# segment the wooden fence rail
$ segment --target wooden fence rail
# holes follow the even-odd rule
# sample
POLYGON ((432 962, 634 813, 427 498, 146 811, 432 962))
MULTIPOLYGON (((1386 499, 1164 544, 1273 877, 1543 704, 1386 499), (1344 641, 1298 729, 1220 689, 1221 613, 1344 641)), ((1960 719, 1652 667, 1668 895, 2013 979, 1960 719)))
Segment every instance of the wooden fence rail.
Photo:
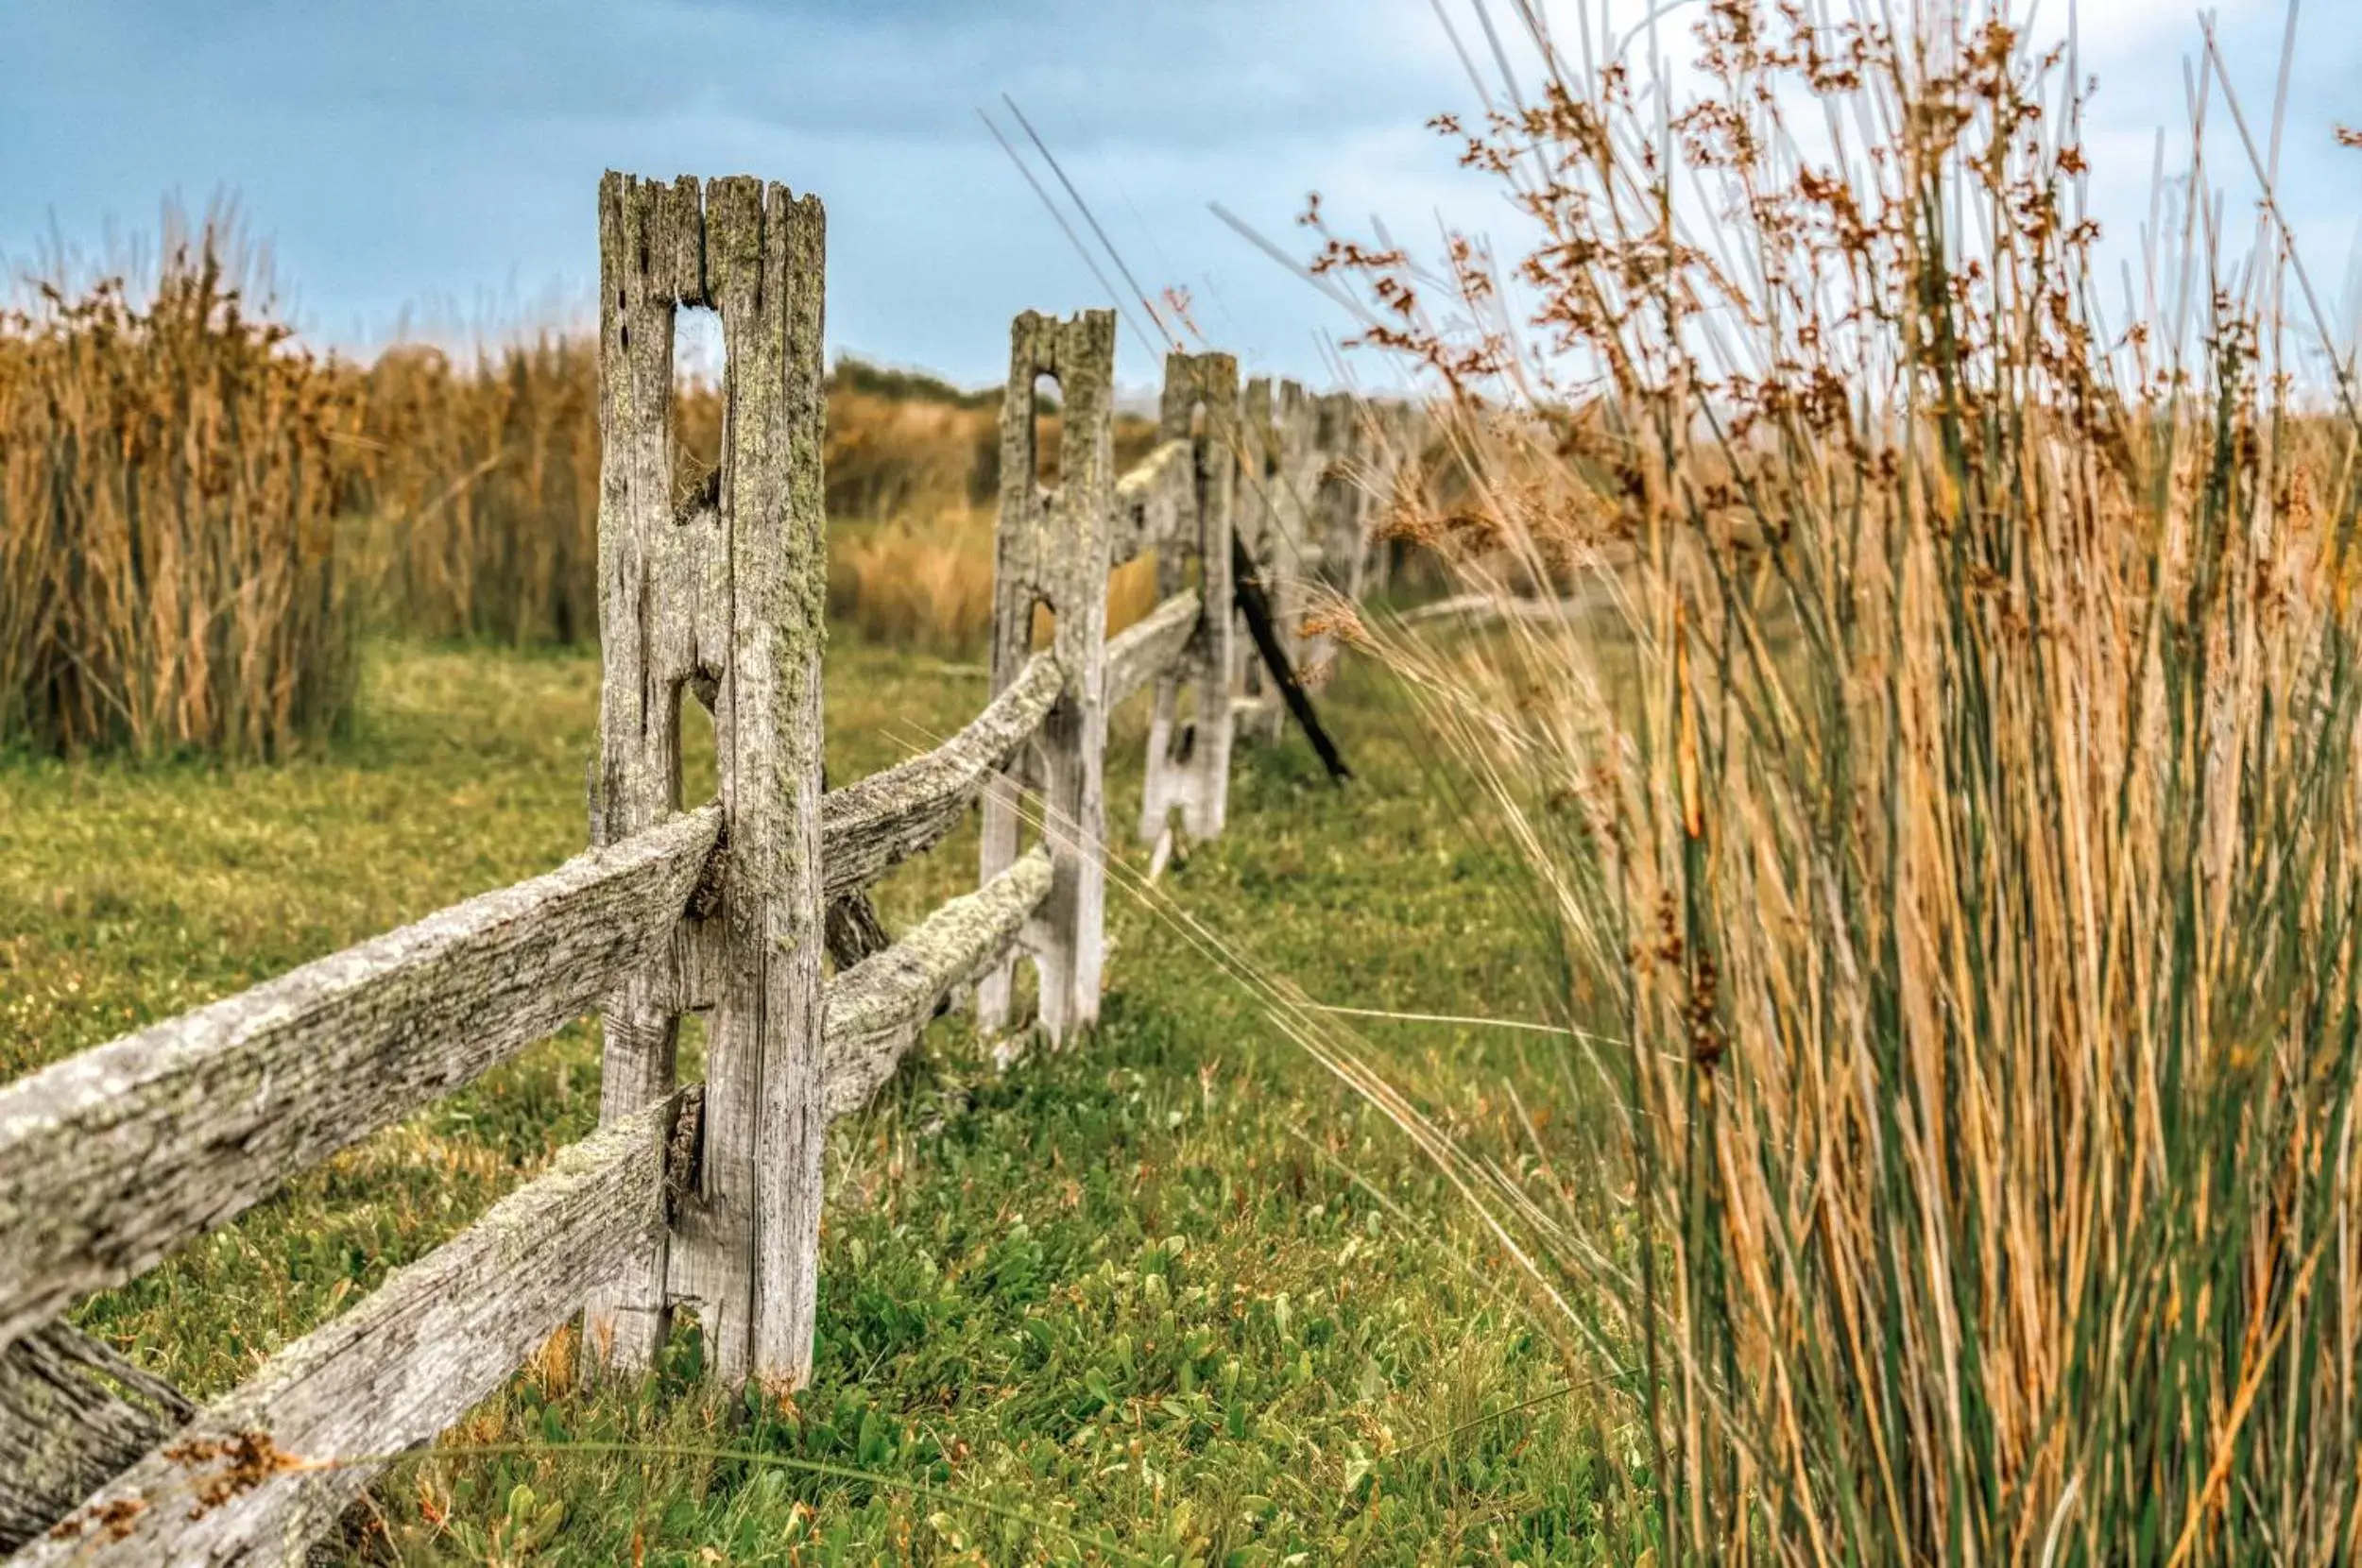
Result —
POLYGON ((651 183, 609 174, 600 185, 602 715, 589 851, 548 875, 495 892, 0 1087, 0 1538, 13 1563, 292 1560, 334 1522, 387 1455, 434 1439, 578 1312, 590 1371, 631 1373, 651 1364, 677 1304, 694 1304, 715 1376, 789 1390, 810 1375, 825 1128, 869 1100, 950 996, 973 985, 980 1028, 1006 1023, 1018 957, 1039 976, 1036 1028, 1054 1038, 1093 1021, 1102 982, 1106 714, 1135 691, 1155 690, 1140 836, 1223 831, 1233 716, 1256 706, 1231 612, 1234 528, 1284 606, 1301 608, 1315 579, 1358 582, 1370 534, 1377 419, 1285 383, 1240 383, 1226 354, 1171 357, 1157 448, 1129 474, 1112 472, 1113 314, 1018 317, 1005 401, 990 703, 934 751, 836 791, 822 791, 821 213, 818 201, 747 179, 651 183), (125 1283, 341 1149, 450 1093, 592 1008, 605 1014, 601 1128, 483 1217, 202 1411, 59 1321, 80 1296, 125 1283), (824 910, 938 841, 982 805, 981 881, 881 950, 824 975, 824 910), (721 472, 703 494, 677 498, 671 476, 674 317, 696 306, 720 313, 727 354, 721 472), (718 799, 683 810, 679 730, 685 700, 710 708, 717 739, 718 799), (1121 635, 1104 634, 1108 572, 1143 553, 1156 558, 1161 603, 1121 635), (1064 435, 1056 484, 1039 479, 1035 385, 1057 382, 1064 435), (679 1019, 709 1015, 707 1082, 676 1082, 679 1019))

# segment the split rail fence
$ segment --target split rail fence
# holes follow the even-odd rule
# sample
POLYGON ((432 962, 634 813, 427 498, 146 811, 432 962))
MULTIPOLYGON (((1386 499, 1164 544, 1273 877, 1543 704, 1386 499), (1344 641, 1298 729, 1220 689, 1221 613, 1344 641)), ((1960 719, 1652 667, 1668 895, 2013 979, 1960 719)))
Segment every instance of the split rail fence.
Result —
POLYGON ((1053 1039, 1094 1021, 1102 985, 1107 713, 1135 691, 1155 692, 1139 835, 1222 833, 1234 724, 1277 713, 1270 680, 1253 685, 1234 629, 1233 534, 1265 568, 1292 653, 1307 655, 1296 614, 1315 579, 1360 591, 1390 412, 1239 377, 1230 355, 1173 353, 1167 362, 1159 446, 1131 473, 1112 471, 1113 315, 1017 318, 1004 404, 990 704, 938 749, 845 788, 823 792, 822 206, 750 178, 654 183, 609 174, 601 184, 601 743, 590 788, 590 850, 548 874, 470 900, 239 994, 0 1086, 0 1543, 14 1563, 290 1560, 334 1525, 387 1455, 430 1440, 506 1379, 552 1331, 580 1314, 588 1366, 628 1374, 651 1364, 680 1304, 696 1311, 713 1376, 791 1390, 811 1372, 826 1128, 881 1085, 942 1003, 972 983, 980 1028, 1006 1027, 1018 956, 1038 972, 1038 1028, 1053 1039), (80 1297, 121 1286, 349 1145, 418 1111, 592 1009, 605 1015, 601 1126, 465 1230, 202 1409, 62 1321, 80 1297), (883 948, 824 966, 829 917, 892 865, 934 844, 982 805, 981 883, 883 948), (702 304, 719 313, 727 355, 722 467, 702 495, 677 497, 670 459, 675 313, 702 304), (718 754, 718 798, 684 807, 679 733, 685 700, 710 707, 718 754), (1162 602, 1135 626, 1105 636, 1108 572, 1153 551, 1162 602), (1038 481, 1036 383, 1057 385, 1064 425, 1054 486, 1038 481), (675 1072, 680 1019, 707 1015, 708 1078, 684 1085, 675 1072), (1036 605, 1050 612, 1049 646, 1034 647, 1036 605))

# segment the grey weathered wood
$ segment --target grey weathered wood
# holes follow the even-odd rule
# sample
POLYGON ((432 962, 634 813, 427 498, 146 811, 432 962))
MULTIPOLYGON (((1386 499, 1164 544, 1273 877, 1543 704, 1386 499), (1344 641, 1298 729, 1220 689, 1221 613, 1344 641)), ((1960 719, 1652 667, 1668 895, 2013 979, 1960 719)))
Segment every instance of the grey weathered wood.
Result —
MULTIPOLYGON (((1345 392, 1315 400, 1315 444, 1320 460, 1310 479, 1313 501, 1310 526, 1326 591, 1353 604, 1380 588, 1391 556, 1379 547, 1378 529, 1403 476, 1414 467, 1427 429, 1424 416, 1412 404, 1373 404, 1345 392)), ((1328 656, 1331 639, 1310 638, 1298 664, 1315 665, 1328 656)))
POLYGON ((826 949, 830 961, 841 972, 892 946, 893 939, 866 891, 856 889, 828 902, 825 918, 826 949))
MULTIPOLYGON (((1309 601, 1308 585, 1319 568, 1318 550, 1312 539, 1312 511, 1320 460, 1317 407, 1298 383, 1258 377, 1248 382, 1242 398, 1243 461, 1238 534, 1259 567, 1262 585, 1281 655, 1292 669, 1304 668, 1304 643, 1301 629, 1309 601)), ((1267 741, 1278 737, 1286 700, 1243 640, 1239 649, 1240 690, 1257 699, 1250 727, 1267 741)))
MULTIPOLYGON (((692 177, 659 184, 608 172, 598 190, 601 296, 600 419, 601 732, 591 801, 592 844, 612 843, 677 809, 682 796, 680 728, 685 693, 715 690, 728 654, 726 546, 716 507, 677 511, 673 487, 674 342, 677 308, 706 302, 702 191, 692 177)), ((720 963, 721 926, 684 918, 668 943, 603 998, 602 1120, 626 1118, 674 1088, 679 1017, 705 974, 720 963)), ((584 1369, 637 1372, 650 1366, 670 1327, 665 1284, 669 1236, 659 1229, 586 1307, 584 1369)))
POLYGON ((727 357, 721 519, 728 554, 729 652, 715 709, 728 860, 722 912, 727 951, 710 1037, 701 1202, 692 1212, 689 1284, 719 1377, 736 1383, 750 1374, 777 1392, 807 1381, 813 1347, 826 1119, 822 1102, 821 658, 826 594, 826 546, 822 493, 824 220, 819 201, 748 178, 708 183, 706 247, 709 290, 723 320, 727 357))
POLYGON ((1200 607, 1199 595, 1187 589, 1161 603, 1107 644, 1105 677, 1107 705, 1117 705, 1164 672, 1195 632, 1200 607))
POLYGON ((1119 478, 1116 485, 1109 540, 1110 567, 1129 562, 1173 532, 1191 489, 1190 447, 1186 438, 1162 441, 1143 461, 1119 478))
POLYGON ((1034 654, 1016 677, 978 716, 935 750, 823 796, 824 890, 831 899, 867 884, 894 864, 931 846, 950 831, 992 779, 1037 732, 1067 683, 1053 650, 1034 654))
POLYGON ((827 1102, 831 1118, 858 1110, 888 1079, 947 994, 978 977, 1005 954, 1051 892, 1053 866, 1046 847, 1037 845, 985 887, 943 905, 893 946, 833 977, 826 991, 827 1102))
MULTIPOLYGON (((1039 1025, 1052 1038, 1096 1019, 1104 956, 1104 774, 1106 723, 1104 673, 1108 523, 1114 502, 1112 450, 1114 315, 1108 311, 1087 311, 1061 321, 1027 312, 1013 322, 1011 364, 1001 418, 1001 489, 997 536, 991 667, 995 694, 1016 683, 1028 662, 1035 609, 1046 605, 1054 619, 1053 645, 1067 684, 1034 741, 988 790, 984 802, 980 881, 989 882, 1016 861, 1021 787, 1035 790, 1053 868, 1053 888, 1022 941, 1040 976, 1039 1025), (1036 383, 1044 375, 1055 378, 1062 401, 1061 475, 1055 491, 1044 491, 1037 479, 1036 383)), ((1006 1021, 1011 987, 1010 965, 1003 963, 981 979, 976 996, 979 1026, 991 1031, 1006 1021)))
POLYGON ((11 1551, 44 1531, 195 1415, 197 1409, 173 1386, 135 1367, 102 1344, 63 1322, 51 1322, 26 1334, 0 1352, 0 1551, 11 1551))
POLYGON ((1159 427, 1167 440, 1186 438, 1190 444, 1192 486, 1188 511, 1172 537, 1157 543, 1159 597, 1169 598, 1194 581, 1201 596, 1201 612, 1190 641, 1155 683, 1139 831, 1142 843, 1156 843, 1176 809, 1190 836, 1200 841, 1220 836, 1226 815, 1227 780, 1235 718, 1230 699, 1237 659, 1230 544, 1243 441, 1240 430, 1240 394, 1236 360, 1228 354, 1172 352, 1167 360, 1159 427), (1187 743, 1180 743, 1180 699, 1187 691, 1194 706, 1187 743))
POLYGON ((329 1530, 388 1455, 431 1440, 495 1389, 609 1271, 625 1250, 660 1222, 664 1165, 685 1096, 674 1096, 561 1151, 548 1171, 503 1200, 452 1241, 392 1275, 350 1311, 276 1354, 250 1381, 206 1409, 12 1560, 21 1567, 70 1562, 210 1564, 300 1561, 303 1545, 329 1530))
POLYGON ((710 809, 678 817, 523 883, 482 895, 238 995, 48 1066, 0 1089, 0 1343, 55 1317, 81 1295, 126 1282, 183 1243, 226 1223, 289 1176, 464 1083, 590 1009, 608 986, 661 945, 696 887, 715 841, 721 813, 710 809))
POLYGON ((649 185, 610 175, 602 187, 602 632, 606 659, 597 832, 663 808, 680 793, 678 724, 684 690, 711 703, 727 862, 714 912, 610 998, 603 1116, 624 1116, 670 1085, 679 1012, 711 1008, 701 1187, 669 1237, 654 1241, 591 1306, 587 1327, 612 1365, 642 1366, 661 1338, 673 1287, 696 1302, 715 1375, 792 1389, 809 1373, 820 1199, 821 1078, 820 656, 826 572, 820 476, 823 213, 817 200, 746 178, 649 185), (720 315, 726 350, 722 464, 710 496, 683 508, 670 495, 671 337, 677 308, 704 303, 720 315))

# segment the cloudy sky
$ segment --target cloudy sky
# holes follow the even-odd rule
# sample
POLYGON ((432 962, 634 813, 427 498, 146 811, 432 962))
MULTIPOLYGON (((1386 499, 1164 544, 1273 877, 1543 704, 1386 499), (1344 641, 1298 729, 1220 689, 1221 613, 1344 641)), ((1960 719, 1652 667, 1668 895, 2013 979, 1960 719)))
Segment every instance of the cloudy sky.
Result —
MULTIPOLYGON (((1422 124, 1438 110, 1469 111, 1475 97, 1430 0, 0 0, 0 255, 21 265, 53 234, 94 251, 107 232, 151 230, 165 195, 195 208, 226 189, 271 246, 299 322, 316 341, 365 351, 399 329, 435 336, 573 314, 595 275, 594 188, 601 170, 760 174, 822 196, 830 213, 831 347, 980 383, 997 378, 1012 312, 1108 302, 1105 295, 976 114, 1010 94, 1051 145, 1146 288, 1186 287, 1204 333, 1254 366, 1326 380, 1324 346, 1351 322, 1209 213, 1217 200, 1296 253, 1307 242, 1291 220, 1315 187, 1340 217, 1381 213, 1400 236, 1434 234, 1440 216, 1516 242, 1516 221, 1422 124)), ((2102 82, 2096 133, 2101 216, 2124 230, 2145 211, 2152 133, 2181 120, 2183 65, 2199 40, 2193 11, 2169 0, 2084 0, 2086 61, 2102 82)), ((2341 15, 2358 0, 2313 0, 2301 24, 2286 152, 2288 203, 2337 282, 2362 210, 2362 155, 2332 145, 2334 123, 2362 124, 2362 29, 2341 15)), ((2226 0, 2217 6, 2234 79, 2259 115, 2278 67, 2283 9, 2278 0, 2226 0)), ((1154 357, 1127 333, 1123 380, 1151 381, 1154 357)), ((1482 36, 1466 0, 1439 0, 1472 47, 1482 36)), ((2063 28, 2067 0, 2045 0, 2037 27, 2063 28)), ((1556 26, 1575 26, 1578 5, 1559 3, 1556 26)))

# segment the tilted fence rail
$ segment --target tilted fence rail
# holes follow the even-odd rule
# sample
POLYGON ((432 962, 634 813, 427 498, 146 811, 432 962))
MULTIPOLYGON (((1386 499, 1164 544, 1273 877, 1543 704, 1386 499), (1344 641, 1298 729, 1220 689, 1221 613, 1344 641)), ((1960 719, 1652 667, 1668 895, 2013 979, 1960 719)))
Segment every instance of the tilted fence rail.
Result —
POLYGON ((881 1086, 945 999, 973 982, 980 1028, 1007 1025, 1018 957, 1036 966, 1039 1029, 1055 1038, 1094 1020, 1102 983, 1107 712, 1132 693, 1155 690, 1140 836, 1223 831, 1233 724, 1275 707, 1249 690, 1231 607, 1234 531, 1258 551, 1295 653, 1303 598, 1316 579, 1359 590, 1389 413, 1258 381, 1243 391, 1227 354, 1170 356, 1157 448, 1129 474, 1112 472, 1113 315, 1017 318, 1005 397, 990 703, 936 750, 839 790, 822 790, 822 208, 749 178, 651 183, 610 174, 601 184, 601 742, 591 785, 591 849, 551 873, 482 896, 0 1087, 0 1541, 14 1563, 286 1560, 334 1525, 387 1455, 430 1440, 506 1379, 554 1329, 580 1314, 588 1366, 626 1374, 652 1363, 679 1304, 695 1307, 712 1376, 791 1390, 811 1372, 826 1127, 881 1086), (462 1232, 201 1409, 61 1321, 78 1298, 124 1284, 347 1146, 427 1106, 590 1010, 605 1016, 601 1126, 462 1232), (983 807, 981 883, 881 950, 824 967, 828 913, 983 807), (702 304, 719 313, 727 349, 723 461, 712 485, 685 500, 674 491, 671 422, 675 313, 702 304), (718 798, 683 809, 679 731, 684 701, 711 708, 718 798), (1154 552, 1162 602, 1116 638, 1104 635, 1108 572, 1154 552), (1055 486, 1037 481, 1036 381, 1058 385, 1064 427, 1055 486), (708 1016, 707 1079, 676 1081, 679 1020, 708 1016), (1034 648, 1037 605, 1051 615, 1049 646, 1034 648))

